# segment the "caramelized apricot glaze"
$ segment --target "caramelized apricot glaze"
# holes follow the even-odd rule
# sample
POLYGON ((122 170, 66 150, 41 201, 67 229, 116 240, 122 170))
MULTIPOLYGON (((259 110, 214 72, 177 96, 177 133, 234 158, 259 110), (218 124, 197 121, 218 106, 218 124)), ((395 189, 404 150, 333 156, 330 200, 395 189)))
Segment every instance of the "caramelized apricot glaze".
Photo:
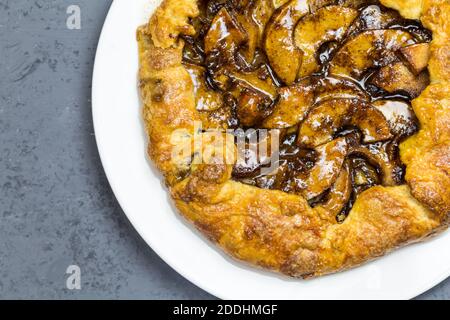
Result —
POLYGON ((285 1, 276 9, 273 1, 257 0, 201 0, 199 4, 200 15, 190 20, 196 31, 192 36, 184 35, 183 63, 194 83, 197 109, 206 128, 234 128, 279 129, 281 134, 278 168, 274 173, 262 175, 254 155, 247 154, 248 161, 234 166, 232 176, 234 180, 264 189, 280 190, 305 197, 312 207, 323 206, 334 214, 338 222, 344 221, 359 194, 375 185, 394 186, 405 184, 405 167, 399 158, 399 144, 418 131, 419 125, 411 106, 411 100, 416 99, 431 81, 426 67, 429 57, 431 34, 419 21, 406 19, 394 10, 384 7, 376 1, 314 1, 308 5, 299 0, 285 1))

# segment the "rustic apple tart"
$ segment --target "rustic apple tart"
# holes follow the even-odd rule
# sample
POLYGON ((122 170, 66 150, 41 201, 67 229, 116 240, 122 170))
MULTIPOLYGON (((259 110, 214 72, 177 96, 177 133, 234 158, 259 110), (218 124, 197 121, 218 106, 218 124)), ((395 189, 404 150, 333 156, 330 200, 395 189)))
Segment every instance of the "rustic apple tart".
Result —
POLYGON ((405 245, 424 240, 447 228, 450 203, 450 0, 164 0, 147 24, 138 29, 140 67, 139 82, 144 109, 143 114, 149 140, 149 155, 160 171, 181 214, 212 241, 233 257, 260 267, 295 277, 314 277, 354 267, 405 245), (267 147, 271 151, 260 154, 267 147))

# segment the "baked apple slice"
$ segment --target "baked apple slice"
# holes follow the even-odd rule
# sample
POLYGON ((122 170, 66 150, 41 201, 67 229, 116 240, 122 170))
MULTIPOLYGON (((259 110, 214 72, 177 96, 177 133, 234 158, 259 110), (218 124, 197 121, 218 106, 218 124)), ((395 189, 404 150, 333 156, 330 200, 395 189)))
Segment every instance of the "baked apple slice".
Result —
POLYGON ((213 50, 217 50, 228 56, 233 56, 240 44, 247 40, 247 35, 245 31, 228 11, 225 7, 222 7, 214 18, 204 40, 204 47, 206 55, 210 54, 213 50))
POLYGON ((410 136, 415 133, 418 129, 418 121, 409 103, 403 101, 395 100, 379 100, 375 102, 374 101, 373 106, 383 113, 388 122, 390 126, 391 132, 396 136, 401 137, 405 137, 410 136))
POLYGON ((336 181, 330 190, 328 197, 325 203, 319 206, 327 211, 330 216, 330 218, 335 219, 338 214, 342 212, 345 207, 350 199, 352 191, 352 183, 349 163, 346 160, 336 181))
POLYGON ((357 195, 371 187, 377 185, 381 184, 381 180, 378 172, 377 167, 371 164, 363 157, 352 157, 350 160, 351 164, 353 188, 356 195, 357 195))
POLYGON ((237 19, 248 35, 248 40, 242 47, 240 51, 249 66, 251 65, 255 58, 256 48, 261 47, 265 28, 275 10, 275 6, 272 0, 260 0, 256 1, 251 1, 243 12, 237 15, 237 19))
POLYGON ((334 140, 326 144, 316 148, 316 155, 317 159, 315 165, 310 171, 306 180, 304 179, 305 187, 302 193, 307 200, 310 200, 317 197, 322 194, 334 184, 339 176, 347 154, 348 152, 348 145, 346 139, 342 137, 334 140))
POLYGON ((199 114, 200 120, 202 123, 202 128, 205 130, 211 130, 209 129, 218 130, 225 130, 229 128, 234 115, 231 109, 225 105, 215 110, 209 111, 200 111, 199 114))
POLYGON ((378 30, 385 29, 391 24, 397 21, 401 18, 399 14, 396 11, 392 10, 381 9, 379 5, 371 5, 366 7, 362 10, 357 18, 352 25, 348 30, 346 37, 352 37, 362 32, 369 30, 378 30))
POLYGON ((279 89, 279 98, 271 115, 263 123, 263 128, 288 128, 296 125, 303 121, 312 106, 325 100, 338 99, 358 99, 368 101, 369 97, 367 93, 360 88, 357 84, 347 79, 335 77, 327 77, 325 78, 313 76, 303 78, 297 83, 291 86, 279 89))
POLYGON ((378 0, 336 0, 338 1, 334 1, 338 4, 345 7, 349 7, 357 9, 359 9, 365 6, 379 2, 378 0))
POLYGON ((314 86, 313 86, 310 78, 305 78, 296 84, 288 87, 279 88, 279 97, 274 107, 272 114, 264 120, 262 127, 270 129, 279 129, 292 127, 303 121, 314 102, 314 86))
POLYGON ((266 29, 266 35, 264 43, 264 47, 271 66, 279 78, 288 85, 292 84, 296 79, 301 64, 303 52, 294 44, 294 30, 300 18, 309 13, 308 0, 291 0, 283 6, 278 9, 274 14, 266 29))
POLYGON ((378 168, 381 173, 382 185, 387 186, 392 186, 396 185, 400 182, 395 180, 395 172, 397 168, 397 164, 394 160, 395 156, 387 151, 394 152, 391 150, 389 150, 387 143, 379 143, 367 146, 363 146, 353 147, 349 152, 349 154, 354 155, 361 156, 365 159, 372 165, 378 168))
POLYGON ((358 127, 361 131, 363 135, 363 143, 373 143, 387 140, 393 137, 390 128, 389 124, 383 114, 378 110, 371 105, 366 103, 360 103, 358 107, 354 111, 350 120, 349 125, 358 127))
POLYGON ((275 8, 276 9, 277 9, 281 7, 286 4, 286 3, 290 1, 291 0, 268 0, 272 2, 275 8))
POLYGON ((194 86, 194 92, 196 100, 196 109, 199 111, 213 111, 219 109, 223 104, 223 96, 219 93, 211 89, 206 85, 205 80, 205 69, 201 66, 189 64, 185 64, 186 69, 190 75, 194 86))
POLYGON ((306 147, 313 148, 331 141, 335 132, 351 119, 351 115, 354 108, 355 101, 350 99, 336 99, 332 100, 326 100, 311 110, 306 119, 299 128, 299 144, 306 147))
POLYGON ((227 73, 230 66, 236 66, 235 55, 240 45, 248 39, 247 34, 235 19, 228 11, 225 7, 222 7, 213 19, 213 20, 204 40, 204 48, 206 56, 206 65, 211 83, 222 90, 226 90, 228 85, 229 78, 227 73))
POLYGON ((316 57, 316 53, 323 43, 331 41, 341 41, 345 35, 347 30, 358 15, 358 11, 354 9, 338 6, 326 6, 311 14, 305 16, 301 18, 295 29, 294 37, 296 46, 303 51, 303 60, 299 72, 299 76, 302 77, 318 71, 319 67, 316 57))
POLYGON ((229 75, 230 79, 240 87, 247 88, 254 90, 270 98, 272 101, 276 99, 277 95, 277 88, 273 82, 270 77, 264 80, 260 78, 256 72, 230 72, 229 75))
POLYGON ((244 15, 241 15, 236 18, 239 23, 246 32, 247 36, 247 40, 243 43, 239 51, 239 52, 244 59, 247 64, 251 65, 255 57, 256 49, 258 44, 259 38, 259 31, 257 25, 253 21, 248 19, 248 17, 244 15))
POLYGON ((241 125, 245 127, 250 127, 255 125, 259 123, 266 117, 270 110, 269 108, 271 103, 270 98, 254 90, 249 89, 245 89, 241 91, 238 101, 237 108, 237 115, 241 125))
POLYGON ((322 8, 329 5, 334 5, 338 1, 334 0, 309 0, 308 3, 310 8, 310 12, 312 12, 313 13, 322 8))
POLYGON ((329 76, 324 78, 322 77, 317 77, 315 85, 315 104, 325 100, 336 99, 358 99, 366 101, 370 100, 368 93, 361 88, 358 84, 348 79, 340 77, 335 77, 329 76))
POLYGON ((352 77, 360 81, 367 69, 377 67, 383 67, 393 62, 397 61, 396 51, 409 45, 414 44, 414 38, 410 33, 399 30, 371 30, 359 34, 344 44, 334 56, 330 64, 330 73, 336 75, 352 77))
POLYGON ((270 107, 277 96, 277 89, 269 77, 265 80, 260 79, 255 72, 247 73, 230 72, 229 77, 233 84, 232 88, 229 91, 234 97, 238 101, 237 106, 237 115, 240 122, 244 127, 250 127, 260 123, 265 118, 269 115, 271 110, 270 107))
POLYGON ((399 53, 400 52, 403 59, 409 66, 412 71, 417 75, 424 71, 428 64, 431 55, 430 48, 430 43, 421 43, 405 47, 400 49, 399 53))
POLYGON ((299 144, 306 147, 312 148, 331 141, 338 130, 348 126, 355 126, 359 128, 363 134, 363 141, 366 143, 386 140, 392 137, 388 122, 382 113, 367 103, 363 101, 355 99, 334 99, 328 100, 321 103, 310 112, 305 120, 300 127, 299 132, 299 144))
POLYGON ((419 96, 422 91, 429 85, 430 81, 429 76, 427 72, 423 72, 416 76, 411 70, 401 62, 396 62, 396 63, 388 65, 382 68, 375 74, 370 79, 369 83, 378 87, 389 93, 407 93, 410 98, 413 99, 419 96))
MULTIPOLYGON (((236 137, 244 144, 239 147, 239 151, 242 154, 237 154, 238 158, 233 168, 233 177, 239 179, 252 179, 258 176, 260 173, 261 168, 263 159, 260 159, 259 146, 258 140, 261 138, 256 130, 253 133, 247 136, 240 136, 236 137)), ((265 143, 270 143, 270 140, 267 135, 265 138, 265 143)))
MULTIPOLYGON (((262 37, 266 26, 274 12, 276 8, 276 3, 272 0, 259 0, 254 2, 251 9, 251 19, 256 23, 259 28, 259 32, 262 37)), ((285 3, 288 0, 284 0, 285 3)))

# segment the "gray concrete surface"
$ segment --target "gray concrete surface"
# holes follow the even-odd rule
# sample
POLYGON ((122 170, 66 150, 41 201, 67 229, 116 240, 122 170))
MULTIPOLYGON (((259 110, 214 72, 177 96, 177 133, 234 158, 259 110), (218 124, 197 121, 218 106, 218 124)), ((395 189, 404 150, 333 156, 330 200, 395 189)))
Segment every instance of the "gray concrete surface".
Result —
MULTIPOLYGON (((0 0, 0 298, 69 299, 88 298, 103 299, 110 298, 133 299, 207 299, 212 297, 182 278, 163 262, 143 241, 131 226, 114 198, 102 169, 95 144, 91 115, 90 91, 92 70, 96 46, 102 24, 111 0, 0 0), (73 263, 81 267, 82 290, 69 291, 66 287, 66 268, 73 263), (66 26, 66 9, 71 3, 81 7, 82 30, 68 30, 66 26)), ((450 299, 450 280, 420 297, 426 299, 450 299)))

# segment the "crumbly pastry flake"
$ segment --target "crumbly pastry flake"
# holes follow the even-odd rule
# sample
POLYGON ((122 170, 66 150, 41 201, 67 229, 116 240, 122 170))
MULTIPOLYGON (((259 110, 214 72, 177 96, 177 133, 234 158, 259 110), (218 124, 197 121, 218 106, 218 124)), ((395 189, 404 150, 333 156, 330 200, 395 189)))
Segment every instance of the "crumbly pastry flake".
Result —
POLYGON ((179 212, 211 240, 236 259, 294 277, 315 277, 355 267, 405 245, 421 241, 447 228, 450 202, 450 0, 381 0, 381 4, 397 11, 381 10, 376 1, 354 0, 241 0, 216 0, 205 17, 205 9, 195 0, 164 0, 148 24, 138 29, 140 69, 139 83, 143 104, 143 116, 149 139, 149 155, 164 177, 179 212), (235 147, 212 147, 207 164, 173 156, 173 146, 191 146, 200 135, 203 149, 211 148, 213 140, 195 126, 200 121, 205 128, 255 127, 280 130, 283 143, 279 176, 256 176, 251 168, 215 161, 217 156, 234 158, 235 147), (199 30, 207 43, 199 48, 196 40, 199 30), (236 7, 251 3, 250 8, 230 13, 236 7), (241 69, 223 69, 222 65, 239 65, 241 69), (414 23, 403 25, 404 19, 416 19, 414 23), (433 33, 430 40, 425 27, 433 33), (253 68, 256 60, 262 68, 253 68), (202 28, 201 21, 210 23, 202 28))

